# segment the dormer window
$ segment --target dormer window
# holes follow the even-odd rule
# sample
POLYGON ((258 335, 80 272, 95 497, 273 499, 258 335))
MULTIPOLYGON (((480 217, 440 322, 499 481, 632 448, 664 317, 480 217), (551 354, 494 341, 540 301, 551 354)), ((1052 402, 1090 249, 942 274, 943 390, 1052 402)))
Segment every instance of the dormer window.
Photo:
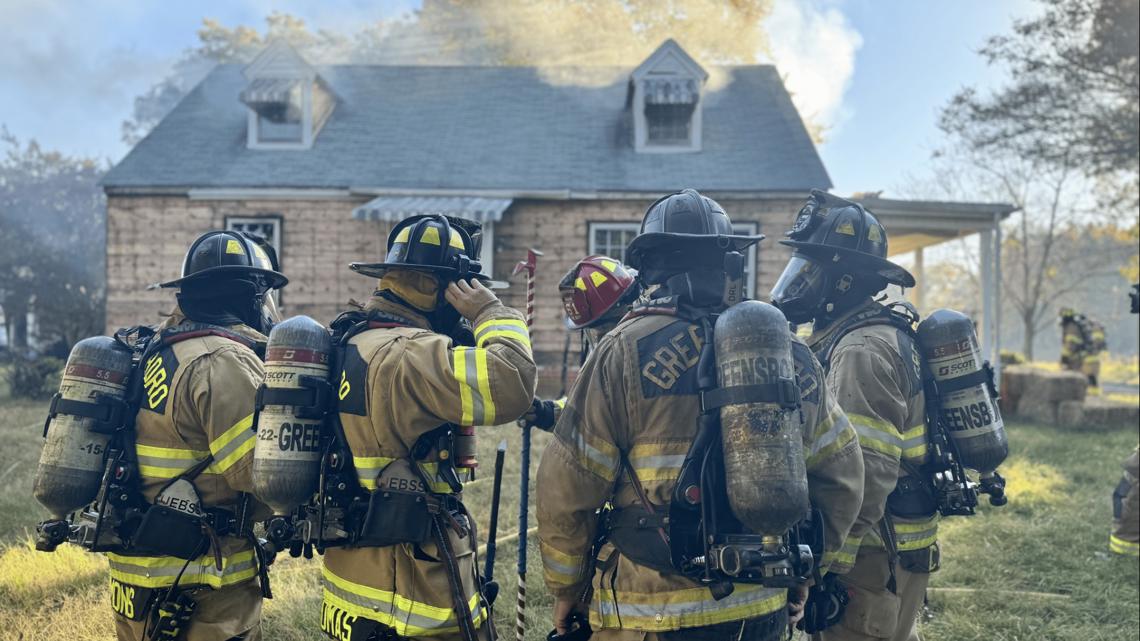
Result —
POLYGON ((708 74, 673 40, 668 40, 632 73, 631 80, 633 95, 632 103, 636 151, 646 153, 691 152, 700 151, 702 119, 700 92, 708 74))
POLYGON ((241 94, 241 100, 249 108, 247 146, 252 149, 308 149, 335 107, 335 98, 321 77, 286 43, 278 41, 273 43, 254 60, 243 72, 250 82, 241 94))

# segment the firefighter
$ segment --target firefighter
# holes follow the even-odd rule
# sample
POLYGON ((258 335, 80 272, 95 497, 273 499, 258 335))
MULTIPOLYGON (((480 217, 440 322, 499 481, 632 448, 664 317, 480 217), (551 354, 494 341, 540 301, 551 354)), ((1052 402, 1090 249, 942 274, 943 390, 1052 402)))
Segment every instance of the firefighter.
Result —
POLYGON ((139 549, 109 554, 115 626, 119 641, 181 638, 190 641, 258 640, 265 575, 255 541, 235 521, 252 488, 250 478, 254 441, 251 425, 255 393, 264 375, 260 353, 277 314, 272 292, 289 282, 278 270, 272 247, 248 235, 229 231, 211 231, 197 238, 185 256, 181 278, 160 285, 164 288, 178 288, 176 308, 158 329, 156 348, 144 352, 141 398, 135 423, 135 446, 140 489, 146 502, 168 510, 147 509, 134 540, 139 549), (207 537, 190 545, 203 551, 191 559, 145 553, 174 541, 202 536, 196 519, 177 519, 207 515, 207 537))
POLYGON ((824 640, 917 639, 915 616, 922 605, 929 574, 938 568, 937 505, 921 492, 904 492, 920 480, 928 449, 920 353, 910 332, 905 331, 917 318, 900 315, 872 298, 891 284, 909 288, 916 282, 907 271, 887 260, 887 234, 877 219, 860 205, 814 190, 811 198, 797 216, 784 244, 793 247, 793 255, 771 293, 771 298, 793 324, 815 321, 808 343, 827 372, 827 385, 858 433, 865 466, 864 498, 858 521, 844 544, 840 562, 855 564, 840 580, 848 586, 851 599, 841 624, 821 633, 824 640))
POLYGON ((1110 536, 1110 550, 1117 554, 1135 557, 1140 555, 1140 488, 1137 483, 1140 476, 1140 448, 1136 448, 1123 464, 1124 471, 1121 481, 1113 493, 1113 530, 1110 536))
POLYGON ((1099 384, 1100 354, 1107 348, 1104 327, 1098 322, 1065 306, 1059 312, 1062 331, 1061 364, 1064 369, 1082 373, 1087 377, 1090 387, 1097 388, 1099 384))
MULTIPOLYGON (((567 329, 581 332, 583 347, 580 361, 584 363, 589 350, 624 317, 641 292, 634 273, 617 260, 606 256, 594 255, 581 259, 559 282, 559 292, 566 315, 565 322, 567 329)), ((534 399, 531 408, 523 418, 526 423, 547 431, 552 430, 567 400, 564 395, 557 399, 534 399)), ((569 338, 565 347, 569 348, 569 338)))
MULTIPOLYGON (((644 528, 631 545, 593 547, 614 531, 608 527, 640 508, 657 512, 670 506, 678 476, 697 434, 700 411, 697 366, 707 334, 701 329, 738 297, 743 276, 743 251, 763 237, 733 235, 730 220, 718 203, 689 189, 662 198, 649 208, 627 255, 647 293, 622 322, 600 339, 582 369, 537 472, 537 512, 546 585, 555 599, 553 618, 557 633, 567 633, 574 618, 588 615, 596 639, 738 639, 754 641, 780 638, 789 622, 787 589, 741 583, 711 588, 676 571, 662 571, 631 559, 666 537, 661 529, 644 528), (603 522, 598 512, 609 502, 615 510, 603 522), (725 264, 739 259, 731 273, 725 264)), ((855 518, 861 498, 862 467, 854 431, 823 385, 822 372, 802 342, 792 345, 799 390, 790 394, 801 408, 795 420, 802 439, 812 503, 823 510, 827 540, 842 541, 855 518)), ((837 549, 832 547, 822 561, 826 569, 837 549)), ((773 331, 788 332, 783 321, 773 331)))
MULTIPOLYGON (((363 307, 364 329, 347 339, 338 391, 339 420, 368 509, 358 529, 354 546, 329 548, 324 555, 322 629, 330 638, 348 641, 371 639, 493 639, 488 605, 480 591, 476 567, 474 522, 464 506, 453 454, 455 435, 461 426, 497 425, 517 419, 531 405, 536 375, 528 332, 522 314, 504 306, 486 286, 469 233, 442 215, 406 218, 391 231, 385 263, 352 265, 356 272, 379 279, 376 291, 363 307), (448 336, 461 318, 471 322, 474 345, 458 346, 448 336)), ((342 321, 333 323, 335 337, 342 321)))

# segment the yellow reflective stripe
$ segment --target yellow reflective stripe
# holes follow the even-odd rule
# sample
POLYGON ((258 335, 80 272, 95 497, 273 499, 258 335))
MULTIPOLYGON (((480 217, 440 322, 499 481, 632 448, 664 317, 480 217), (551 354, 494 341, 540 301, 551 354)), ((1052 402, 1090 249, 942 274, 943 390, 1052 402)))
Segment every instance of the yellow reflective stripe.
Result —
MULTIPOLYGON (((429 636, 458 631, 458 622, 453 608, 435 606, 413 600, 397 593, 356 583, 338 576, 326 567, 322 567, 322 574, 324 581, 324 599, 352 615, 382 623, 392 628, 400 636, 429 636)), ((472 595, 468 604, 477 627, 486 616, 477 593, 472 595)))
MULTIPOLYGON (((171 479, 180 475, 210 455, 209 451, 136 444, 136 454, 138 461, 138 468, 141 475, 148 478, 163 479, 171 479)), ((209 465, 203 474, 219 474, 215 462, 209 465)))
POLYGON ((760 586, 737 584, 732 594, 718 601, 714 599, 707 588, 690 588, 673 591, 663 591, 646 594, 621 591, 603 590, 596 594, 596 606, 590 612, 591 623, 596 627, 636 629, 653 632, 705 626, 772 614, 786 607, 786 590, 766 588, 760 586))
POLYGON ((848 413, 848 417, 857 432, 860 445, 888 456, 895 459, 901 458, 902 453, 901 440, 895 426, 883 420, 858 414, 848 413))
POLYGON ((902 457, 909 459, 925 459, 927 452, 926 427, 925 421, 903 432, 901 436, 902 448, 902 457))
POLYGON ((216 466, 218 472, 225 472, 244 456, 253 450, 255 442, 252 426, 253 415, 251 414, 238 421, 221 435, 210 443, 210 448, 215 458, 214 466, 216 466))
POLYGON ((687 442, 670 442, 666 443, 647 443, 634 445, 629 454, 629 460, 640 481, 673 481, 678 477, 691 444, 687 442))
POLYGON ((530 348, 531 344, 528 329, 524 321, 510 318, 492 319, 482 322, 475 330, 476 346, 482 348, 488 340, 498 337, 514 340, 530 348))
POLYGON ((455 377, 459 384, 461 407, 461 425, 472 426, 493 425, 496 417, 496 412, 491 393, 486 350, 480 348, 460 347, 453 350, 453 367, 455 377))
POLYGON ((1131 556, 1140 556, 1140 543, 1127 541, 1120 538, 1114 535, 1110 535, 1110 544, 1109 542, 1110 551, 1119 554, 1131 556))
POLYGON ((861 544, 863 536, 847 536, 844 542, 840 549, 832 552, 825 552, 822 565, 833 573, 845 574, 852 569, 856 561, 858 550, 861 544))
POLYGON ((930 518, 918 521, 902 521, 897 519, 893 519, 893 527, 899 551, 910 551, 924 549, 934 544, 937 539, 938 524, 940 520, 940 515, 936 514, 930 518))
POLYGON ((363 488, 370 491, 376 489, 377 485, 377 476, 382 469, 395 460, 395 458, 389 457, 366 457, 353 455, 353 462, 356 471, 358 480, 363 488))
POLYGON ((603 439, 588 439, 582 431, 575 433, 575 441, 567 446, 573 448, 573 452, 579 464, 588 471, 607 481, 613 481, 616 476, 618 465, 618 449, 612 444, 607 442, 603 439))
POLYGON ((123 555, 112 553, 107 554, 113 579, 124 583, 146 588, 170 587, 181 573, 180 585, 203 585, 219 588, 251 579, 257 575, 257 565, 253 550, 246 550, 222 557, 222 571, 217 571, 213 555, 205 555, 189 562, 173 557, 148 557, 123 555))
POLYGON ((820 422, 816 429, 816 436, 812 443, 806 459, 806 464, 809 469, 845 447, 849 443, 856 438, 856 432, 852 428, 848 418, 837 405, 832 405, 828 414, 824 420, 820 422))
POLYGON ((483 404, 484 414, 480 425, 494 425, 496 416, 495 407, 491 393, 487 360, 488 352, 484 349, 475 349, 476 366, 476 370, 479 392, 483 400, 483 404))
POLYGON ((572 585, 577 582, 582 573, 586 557, 577 555, 569 555, 551 546, 544 541, 540 541, 540 546, 545 581, 550 585, 563 586, 572 585))
POLYGON ((553 403, 556 409, 560 410, 564 409, 568 398, 564 396, 560 398, 553 401, 553 403))

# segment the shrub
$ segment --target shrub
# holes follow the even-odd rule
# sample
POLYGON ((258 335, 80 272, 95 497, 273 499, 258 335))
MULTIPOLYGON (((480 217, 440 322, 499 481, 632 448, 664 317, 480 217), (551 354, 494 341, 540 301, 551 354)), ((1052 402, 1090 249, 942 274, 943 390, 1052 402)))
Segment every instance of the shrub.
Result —
POLYGON ((43 357, 35 359, 14 358, 7 370, 6 375, 10 396, 15 397, 37 399, 49 398, 58 390, 64 363, 61 359, 50 357, 43 357))

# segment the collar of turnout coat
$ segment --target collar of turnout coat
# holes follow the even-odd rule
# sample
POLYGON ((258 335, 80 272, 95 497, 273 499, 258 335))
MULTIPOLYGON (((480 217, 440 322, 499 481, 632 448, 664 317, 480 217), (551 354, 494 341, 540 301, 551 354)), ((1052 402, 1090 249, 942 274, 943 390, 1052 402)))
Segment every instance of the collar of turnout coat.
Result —
POLYGON ((829 322, 827 326, 819 331, 813 331, 806 342, 815 352, 818 346, 825 341, 831 339, 834 332, 846 325, 848 320, 858 315, 864 314, 871 316, 878 314, 883 305, 871 299, 869 299, 864 304, 858 305, 842 315, 829 322))
POLYGON ((404 321, 409 325, 417 328, 431 330, 432 326, 424 315, 411 308, 379 295, 372 295, 362 308, 366 312, 377 311, 404 321))
MULTIPOLYGON (((239 323, 234 325, 226 326, 225 329, 237 335, 247 338, 263 347, 268 341, 267 336, 244 324, 239 323)), ((157 328, 159 332, 166 329, 176 327, 187 322, 191 322, 177 304, 176 304, 171 312, 157 328)))

